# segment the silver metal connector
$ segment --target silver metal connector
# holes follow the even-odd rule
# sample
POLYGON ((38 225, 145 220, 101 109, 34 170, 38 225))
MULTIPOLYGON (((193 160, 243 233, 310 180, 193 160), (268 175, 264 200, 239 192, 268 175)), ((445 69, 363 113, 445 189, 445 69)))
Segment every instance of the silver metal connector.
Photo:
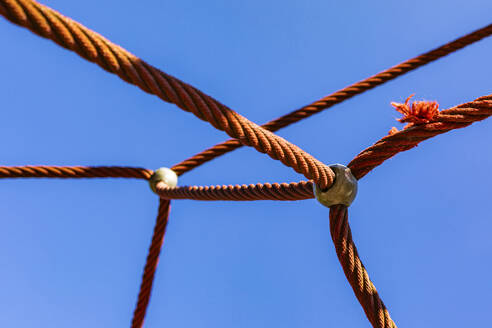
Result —
POLYGON ((156 191, 156 186, 158 182, 164 182, 167 186, 172 187, 177 187, 178 177, 174 171, 168 168, 164 167, 163 167, 154 171, 154 172, 151 177, 150 176, 149 183, 150 187, 154 193, 158 193, 156 191))
POLYGON ((349 168, 340 164, 336 164, 328 166, 335 172, 335 180, 331 187, 325 191, 322 191, 316 184, 314 192, 316 199, 322 204, 327 207, 342 204, 347 206, 350 206, 357 194, 358 182, 356 178, 352 174, 349 168))

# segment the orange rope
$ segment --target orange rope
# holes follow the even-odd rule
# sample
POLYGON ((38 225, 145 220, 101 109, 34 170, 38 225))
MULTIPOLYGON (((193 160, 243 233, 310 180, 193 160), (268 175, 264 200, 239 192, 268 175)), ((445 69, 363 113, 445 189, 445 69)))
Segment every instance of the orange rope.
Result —
MULTIPOLYGON (((427 123, 415 125, 382 138, 372 146, 363 151, 352 160, 348 165, 356 178, 360 179, 377 166, 398 153, 415 147, 422 141, 454 129, 466 127, 474 122, 480 121, 492 115, 492 95, 487 95, 470 102, 442 111, 436 115, 427 123)), ((260 200, 298 200, 314 198, 312 181, 302 181, 297 183, 266 184, 225 186, 187 186, 168 188, 163 183, 157 184, 157 191, 160 196, 165 199, 225 200, 243 201, 260 200)), ((153 171, 141 168, 121 167, 86 167, 80 166, 68 167, 46 166, 33 166, 11 167, 0 166, 0 178, 41 177, 73 178, 118 177, 149 179, 153 171)))
POLYGON ((0 13, 12 22, 24 27, 41 36, 52 40, 66 49, 71 50, 88 60, 97 64, 106 70, 117 75, 124 80, 139 87, 146 92, 153 94, 165 101, 176 104, 179 108, 192 113, 202 120, 207 121, 216 128, 225 132, 230 136, 239 140, 242 144, 253 147, 261 153, 266 153, 272 158, 280 161, 306 177, 313 180, 323 189, 329 188, 333 182, 334 174, 330 168, 306 152, 286 140, 259 126, 197 89, 163 72, 80 24, 43 5, 31 0, 0 0, 0 13))
POLYGON ((353 241, 350 227, 348 221, 347 207, 343 205, 335 205, 330 208, 330 232, 335 246, 336 252, 345 274, 356 296, 363 308, 368 319, 375 328, 396 328, 396 325, 391 318, 389 313, 379 295, 358 255, 357 249, 353 241))
POLYGON ((360 179, 374 168, 401 151, 408 150, 416 146, 422 141, 451 130, 465 127, 475 122, 480 121, 492 115, 492 95, 488 95, 479 98, 471 102, 465 103, 441 112, 429 123, 420 125, 415 125, 411 127, 387 136, 383 138, 370 147, 358 154, 348 165, 356 179, 360 179))
MULTIPOLYGON (((451 130, 465 127, 475 122, 483 120, 492 115, 492 95, 487 95, 470 102, 442 111, 436 115, 427 123, 416 125, 382 138, 372 146, 363 151, 352 160, 348 166, 356 178, 360 179, 373 169, 401 151, 409 150, 425 140, 451 130)), ((186 187, 167 188, 163 186, 157 190, 159 195, 164 198, 192 199, 201 200, 263 200, 267 199, 286 200, 300 200, 314 197, 312 193, 312 185, 307 180, 296 183, 277 185, 273 188, 266 184, 261 184, 245 186, 230 186, 186 187)))
POLYGON ((134 312, 131 327, 134 328, 142 328, 152 289, 153 282, 159 259, 159 257, 163 242, 168 220, 170 208, 170 201, 160 199, 158 213, 151 243, 145 265, 141 284, 137 300, 137 304, 134 312))
POLYGON ((263 184, 259 183, 255 185, 251 184, 250 185, 206 186, 189 186, 169 188, 163 183, 158 183, 156 187, 158 193, 161 198, 168 199, 189 199, 215 201, 219 200, 236 201, 271 200, 286 201, 301 200, 314 198, 313 191, 313 186, 311 181, 302 181, 298 183, 284 183, 280 184, 276 183, 272 184, 267 183, 263 184))
MULTIPOLYGON (((373 169, 398 153, 415 147, 422 141, 451 130, 465 127, 475 122, 483 120, 492 115, 492 95, 487 95, 440 112, 426 123, 418 124, 384 137, 355 157, 348 165, 355 177, 359 180, 373 169)), ((164 199, 224 200, 241 201, 264 200, 279 200, 286 201, 310 199, 314 197, 312 181, 301 181, 297 183, 264 184, 209 186, 185 186, 169 188, 163 183, 157 184, 157 191, 160 197, 164 199)), ((0 166, 0 178, 41 177, 74 178, 114 177, 137 178, 149 180, 153 170, 128 167, 88 167, 78 166, 68 167, 46 166, 23 166, 12 167, 0 166)))
MULTIPOLYGON (((313 198, 313 182, 325 189, 331 186, 334 176, 331 169, 298 147, 271 132, 310 116, 354 96, 384 83, 492 34, 492 24, 441 47, 407 61, 336 92, 316 102, 270 122, 260 127, 197 89, 157 69, 87 28, 55 11, 32 0, 0 0, 0 14, 11 21, 59 44, 144 90, 178 106, 237 139, 217 145, 173 167, 176 174, 181 174, 220 155, 244 145, 251 146, 303 174, 314 181, 285 184, 263 184, 235 186, 187 187, 168 188, 163 182, 157 183, 157 191, 161 198, 154 232, 145 267, 132 323, 132 328, 142 327, 152 288, 153 281, 168 219, 171 198, 206 200, 293 200, 313 198)), ((399 152, 413 148, 422 141, 450 130, 467 126, 492 115, 492 94, 440 112, 436 104, 430 103, 399 104, 394 104, 397 109, 405 115, 400 121, 410 123, 401 131, 392 129, 390 134, 356 156, 349 165, 355 177, 359 180, 374 168, 399 152)), ((337 205, 330 208, 330 230, 337 254, 347 278, 372 325, 379 328, 389 328, 396 327, 370 279, 359 257, 351 235, 346 206, 337 205)), ((44 166, 2 166, 0 170, 0 178, 48 177, 53 178, 90 178, 111 177, 149 179, 154 171, 141 168, 124 167, 44 166)))
POLYGON ((148 180, 154 171, 141 168, 112 166, 108 167, 103 166, 99 167, 73 166, 0 166, 0 178, 110 178, 135 178, 148 180))
MULTIPOLYGON (((348 86, 301 108, 274 120, 262 125, 262 127, 273 132, 311 116, 342 102, 385 83, 443 57, 491 35, 492 33, 492 24, 484 27, 428 52, 394 66, 365 79, 348 86)), ((183 174, 213 159, 243 146, 236 139, 231 139, 205 150, 173 166, 172 169, 179 175, 183 174)))

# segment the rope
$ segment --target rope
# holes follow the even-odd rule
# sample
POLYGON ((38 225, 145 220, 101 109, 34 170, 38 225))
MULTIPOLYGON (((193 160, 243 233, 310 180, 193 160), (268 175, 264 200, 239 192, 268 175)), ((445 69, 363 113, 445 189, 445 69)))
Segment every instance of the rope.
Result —
MULTIPOLYGON (((359 180, 373 169, 398 153, 415 147, 422 141, 451 130, 465 127, 475 122, 483 120, 492 115, 492 95, 487 95, 440 112, 428 123, 412 126, 384 137, 355 157, 348 165, 355 177, 359 180)), ((272 183, 243 185, 185 186, 170 188, 162 183, 157 184, 157 192, 162 199, 186 199, 215 201, 220 200, 235 201, 272 200, 288 201, 309 199, 314 198, 312 181, 301 181, 297 183, 272 183)), ((125 167, 41 166, 16 166, 12 167, 0 166, 0 178, 52 177, 61 178, 75 178, 116 177, 149 179, 153 171, 141 168, 125 167)))
POLYGON ((32 0, 0 0, 0 13, 12 22, 24 27, 41 36, 52 40, 66 49, 74 51, 82 57, 97 64, 106 70, 117 75, 124 80, 139 87, 146 92, 153 94, 165 101, 176 104, 179 108, 192 113, 202 120, 207 121, 216 128, 225 132, 230 136, 239 140, 242 144, 253 147, 261 153, 266 153, 272 158, 280 161, 285 165, 291 167, 297 172, 303 174, 306 178, 314 180, 323 190, 332 185, 334 175, 331 169, 298 147, 259 126, 197 89, 159 70, 89 29, 51 9, 32 0))
POLYGON ((396 325, 391 318, 386 308, 370 278, 358 254, 357 249, 353 241, 350 227, 348 221, 348 216, 347 207, 343 205, 335 205, 330 208, 330 231, 337 255, 344 271, 345 275, 351 286, 359 302, 362 306, 368 319, 374 328, 396 328, 396 325))
POLYGON ((103 166, 97 167, 75 166, 0 166, 0 178, 110 178, 135 178, 148 180, 154 171, 151 170, 132 167, 121 167, 113 166, 107 167, 103 166))
POLYGON ((159 259, 168 220, 170 209, 170 201, 160 199, 158 213, 151 243, 148 253, 138 296, 136 308, 135 308, 132 321, 131 328, 142 328, 144 320, 151 294, 153 282, 159 259))
MULTIPOLYGON (((492 34, 492 24, 482 28, 416 57, 403 62, 365 79, 348 86, 299 109, 262 125, 262 127, 273 132, 311 116, 342 102, 385 83, 434 61, 474 43, 492 34)), ((231 139, 205 150, 171 167, 179 176, 213 159, 243 146, 235 139, 231 139)))
POLYGON ((186 199, 216 201, 220 200, 231 201, 275 200, 282 201, 288 201, 309 199, 314 198, 312 181, 302 181, 298 183, 284 183, 280 184, 276 183, 272 184, 268 183, 263 184, 259 183, 255 185, 252 184, 248 185, 199 186, 189 186, 170 188, 163 183, 159 183, 156 187, 158 195, 165 199, 186 199))
MULTIPOLYGON (((348 165, 355 177, 359 180, 373 169, 398 153, 415 147, 422 141, 454 129, 463 128, 475 122, 483 120, 492 115, 492 95, 487 95, 440 112, 428 123, 412 126, 384 137, 368 148, 359 153, 348 165)), ((162 199, 186 199, 216 201, 220 200, 233 201, 278 200, 284 201, 301 200, 314 198, 312 181, 301 181, 297 183, 270 183, 251 185, 184 186, 171 188, 161 183, 157 185, 157 192, 162 199)), ((152 170, 128 167, 91 167, 75 166, 69 167, 47 166, 16 166, 12 167, 0 166, 0 178, 39 177, 78 178, 111 177, 139 178, 148 180, 152 174, 152 170)))
POLYGON ((381 163, 402 151, 408 150, 416 146, 422 141, 451 130, 465 127, 475 122, 480 121, 492 115, 492 94, 478 98, 471 102, 465 103, 449 109, 441 111, 430 123, 419 125, 415 125, 403 130, 387 136, 383 138, 370 147, 359 153, 348 165, 356 179, 360 179, 381 163))
MULTIPOLYGON (((157 69, 87 28, 55 11, 32 0, 0 0, 0 14, 11 21, 53 41, 147 92, 190 112, 236 139, 215 146, 173 167, 176 174, 181 174, 220 155, 244 145, 251 146, 290 167, 312 180, 295 183, 197 187, 198 186, 170 188, 161 182, 157 184, 157 191, 161 198, 154 232, 148 254, 132 323, 132 328, 142 327, 151 292, 169 214, 171 198, 205 200, 293 200, 313 198, 313 182, 323 189, 330 187, 334 178, 332 170, 298 147, 270 132, 282 128, 395 78, 492 34, 492 24, 441 47, 395 66, 371 77, 340 90, 309 105, 283 116, 260 127, 197 89, 157 69)), ((462 128, 492 115, 492 94, 438 113, 437 103, 415 103, 408 107, 408 100, 403 104, 393 104, 405 116, 400 122, 410 122, 401 132, 393 128, 388 135, 356 156, 349 165, 355 177, 360 179, 377 166, 398 153, 412 148, 422 141, 453 129, 462 128)), ((346 276, 372 325, 379 328, 397 328, 368 275, 360 259, 352 239, 346 206, 336 205, 330 208, 330 230, 337 254, 346 276)), ((123 167, 14 166, 10 167, 0 167, 0 178, 25 178, 29 177, 72 178, 117 177, 149 180, 153 171, 141 168, 123 167)))
MULTIPOLYGON (((165 184, 158 184, 158 192, 161 198, 166 199, 222 200, 250 201, 257 200, 275 200, 288 201, 309 199, 314 198, 312 183, 311 181, 302 181, 298 183, 273 183, 227 186, 187 186, 172 188, 165 187, 165 184)), ((0 179, 5 178, 133 178, 149 180, 153 172, 152 170, 130 167, 119 167, 115 166, 109 167, 63 166, 0 166, 0 179)))

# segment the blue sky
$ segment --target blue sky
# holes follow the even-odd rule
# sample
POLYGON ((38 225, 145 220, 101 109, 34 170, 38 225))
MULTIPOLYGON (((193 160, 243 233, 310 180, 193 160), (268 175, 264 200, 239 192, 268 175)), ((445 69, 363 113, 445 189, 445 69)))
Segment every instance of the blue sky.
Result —
MULTIPOLYGON (((491 2, 480 0, 456 1, 268 1, 94 1, 51 1, 43 2, 96 31, 159 68, 199 88, 255 122, 262 123, 311 102, 331 92, 490 23, 491 2)), ((145 327, 245 327, 366 327, 370 326, 341 270, 329 235, 328 210, 313 200, 294 202, 202 202, 174 201, 145 327)), ((402 327, 449 327, 482 326, 490 321, 492 253, 490 202, 492 119, 435 138, 388 161, 360 181, 358 197, 350 208, 350 222, 360 255, 394 320, 402 327)), ((0 321, 1 327, 129 327, 159 201, 143 181, 119 179, 64 180, 46 179, 13 179, 0 181, 0 321)), ((2 113, 0 124, 1 165, 124 165, 151 168, 170 166, 226 138, 225 134, 175 107, 147 94, 60 47, 0 18, 0 23, 0 90, 2 113)), ((283 136, 326 163, 347 163, 359 152, 386 134, 392 126, 401 127, 390 104, 414 93, 416 99, 437 100, 443 109, 490 93, 492 39, 485 40, 279 132, 283 136)), ((180 185, 232 184, 297 181, 304 177, 252 149, 240 149, 181 177, 180 185)))

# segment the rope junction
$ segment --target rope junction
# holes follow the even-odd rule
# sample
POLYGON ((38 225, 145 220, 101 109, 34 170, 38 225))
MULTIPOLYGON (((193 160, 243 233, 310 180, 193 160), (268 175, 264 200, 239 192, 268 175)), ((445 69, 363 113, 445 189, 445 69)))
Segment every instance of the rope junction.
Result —
MULTIPOLYGON (((220 200, 246 201, 259 200, 300 200, 314 198, 314 189, 324 192, 329 191, 335 179, 335 174, 331 168, 288 141, 272 133, 282 128, 299 121, 467 46, 492 34, 492 24, 475 31, 451 42, 351 85, 279 118, 259 126, 197 89, 159 70, 93 31, 51 9, 32 0, 0 0, 0 14, 10 21, 60 45, 147 92, 175 105, 205 121, 234 138, 210 148, 172 167, 172 171, 179 176, 204 163, 244 145, 252 147, 302 174, 309 180, 295 183, 273 183, 227 186, 178 186, 156 177, 158 172, 142 168, 126 167, 44 166, 0 166, 0 178, 135 178, 149 181, 161 199, 153 235, 146 262, 131 326, 135 328, 142 328, 149 300, 169 215, 171 199, 220 200)), ((409 123, 402 131, 392 129, 389 134, 358 154, 348 165, 348 171, 358 180, 385 161, 398 153, 415 147, 422 141, 457 128, 462 128, 492 115, 492 95, 487 95, 469 102, 439 112, 437 103, 419 102, 392 105, 405 115, 400 121, 409 123)), ((330 204, 330 230, 336 252, 345 274, 368 319, 374 327, 396 327, 360 259, 351 235, 347 206, 340 203, 330 204)))

